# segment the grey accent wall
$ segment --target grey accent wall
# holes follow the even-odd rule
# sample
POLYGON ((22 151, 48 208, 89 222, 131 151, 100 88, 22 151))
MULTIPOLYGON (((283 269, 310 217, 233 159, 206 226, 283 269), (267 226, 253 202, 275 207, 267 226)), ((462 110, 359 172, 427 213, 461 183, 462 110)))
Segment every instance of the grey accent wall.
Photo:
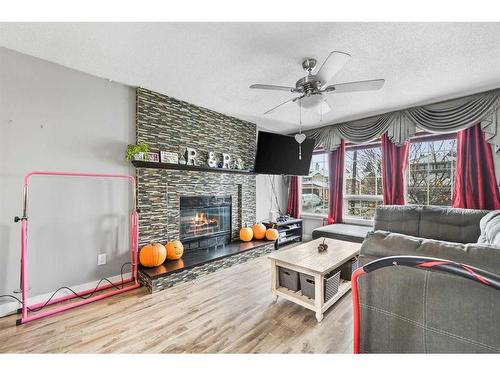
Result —
MULTIPOLYGON (((186 147, 194 148, 198 151, 197 164, 206 165, 209 151, 214 151, 219 157, 224 152, 229 154, 234 158, 242 158, 245 168, 253 168, 256 146, 256 125, 157 93, 138 87, 136 100, 137 106, 137 141, 147 143, 153 151, 164 151, 177 152, 181 158, 186 147)), ((160 170, 137 168, 138 186, 137 191, 139 212, 139 241, 140 245, 150 242, 164 242, 169 239, 179 239, 179 208, 181 196, 204 195, 230 195, 232 199, 232 239, 238 238, 239 229, 243 223, 253 224, 256 219, 256 177, 252 174, 240 174, 190 171, 160 170)))
MULTIPOLYGON (((72 171, 134 174, 134 169, 124 159, 125 145, 135 141, 135 90, 130 88, 0 47, 0 294, 10 294, 19 287, 20 225, 13 222, 13 217, 22 213, 22 186, 24 174, 32 170, 72 171)), ((29 277, 30 295, 40 295, 63 285, 77 285, 120 273, 120 267, 128 258, 128 212, 131 206, 132 196, 126 183, 96 180, 33 178, 30 200, 29 242, 30 258, 29 277), (108 263, 104 266, 97 266, 97 253, 107 253, 108 263)), ((1 305, 11 300, 0 299, 1 305)))

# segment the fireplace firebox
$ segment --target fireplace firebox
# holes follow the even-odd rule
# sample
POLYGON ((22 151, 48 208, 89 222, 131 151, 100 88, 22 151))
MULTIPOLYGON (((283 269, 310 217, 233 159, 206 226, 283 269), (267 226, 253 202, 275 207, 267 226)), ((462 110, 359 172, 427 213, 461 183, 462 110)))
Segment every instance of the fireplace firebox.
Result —
POLYGON ((180 196, 180 239, 184 246, 185 251, 194 251, 202 249, 206 249, 230 243, 231 241, 231 207, 232 203, 231 196, 180 196))

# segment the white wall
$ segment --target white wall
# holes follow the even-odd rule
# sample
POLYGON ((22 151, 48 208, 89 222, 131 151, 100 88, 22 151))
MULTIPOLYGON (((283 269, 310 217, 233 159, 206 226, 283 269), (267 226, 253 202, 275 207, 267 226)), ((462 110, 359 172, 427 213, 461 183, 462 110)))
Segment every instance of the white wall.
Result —
MULTIPOLYGON (((96 172, 134 174, 133 168, 124 159, 125 146, 135 141, 135 90, 130 88, 15 52, 0 47, 0 294, 10 294, 19 287, 20 241, 20 224, 13 222, 13 217, 22 214, 22 179, 27 172, 35 170, 96 172)), ((128 214, 133 198, 126 182, 65 178, 34 177, 29 200, 29 283, 31 296, 45 293, 63 285, 77 285, 120 273, 120 266, 128 260, 128 214), (108 261, 105 266, 97 266, 97 253, 107 253, 108 261)), ((11 300, 1 299, 0 305, 11 300)))
POLYGON ((279 211, 280 208, 282 213, 286 213, 288 192, 282 176, 274 175, 257 175, 256 180, 256 218, 257 222, 269 220, 270 211, 279 211), (273 183, 274 185, 276 194, 273 194, 273 183))

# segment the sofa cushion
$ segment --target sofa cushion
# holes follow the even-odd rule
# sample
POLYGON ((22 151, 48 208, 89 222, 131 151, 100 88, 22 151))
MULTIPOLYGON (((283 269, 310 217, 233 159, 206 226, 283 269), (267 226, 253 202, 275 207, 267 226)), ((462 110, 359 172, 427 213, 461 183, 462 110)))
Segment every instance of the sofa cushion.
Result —
POLYGON ((360 249, 360 265, 364 265, 370 261, 384 257, 407 255, 429 257, 445 259, 467 264, 493 273, 500 274, 500 248, 494 247, 487 244, 469 243, 466 244, 414 237, 385 231, 376 231, 368 233, 360 249))
POLYGON ((374 230, 381 230, 404 234, 412 236, 418 236, 419 232, 420 208, 416 206, 383 205, 378 207, 375 212, 374 223, 374 230))
POLYGON ((464 243, 476 243, 480 235, 480 220, 490 211, 484 210, 463 209, 455 208, 447 208, 431 206, 423 206, 421 212, 419 230, 418 236, 424 238, 464 243))
POLYGON ((347 241, 361 243, 365 238, 368 232, 374 229, 369 226, 356 225, 346 224, 332 224, 325 226, 313 230, 312 235, 313 239, 324 237, 347 241))
POLYGON ((405 254, 411 254, 415 253, 422 243, 423 239, 416 237, 385 231, 377 230, 367 234, 366 240, 365 238, 360 249, 360 265, 364 265, 369 262, 383 257, 400 255, 405 254))
POLYGON ((491 212, 486 215, 480 220, 480 224, 481 234, 478 240, 478 243, 488 244, 498 246, 500 246, 500 210, 496 210, 491 212))
MULTIPOLYGON (((496 324, 500 307, 498 291, 467 279, 439 271, 429 271, 401 266, 384 268, 367 274, 360 278, 359 283, 361 318, 361 351, 371 353, 377 352, 392 353, 441 353, 446 352, 463 353, 500 352, 500 325, 496 324)), ((403 255, 423 256, 447 259, 471 265, 500 275, 500 248, 477 244, 464 244, 418 238, 381 231, 369 233, 360 250, 360 265, 381 257, 403 255)))

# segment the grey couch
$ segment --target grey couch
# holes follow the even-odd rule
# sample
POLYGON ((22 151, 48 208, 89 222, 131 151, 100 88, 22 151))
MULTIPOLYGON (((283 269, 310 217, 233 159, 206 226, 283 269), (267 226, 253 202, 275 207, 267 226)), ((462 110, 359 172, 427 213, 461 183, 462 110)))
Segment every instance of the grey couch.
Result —
MULTIPOLYGON (((403 267, 389 267, 362 276, 359 283, 361 320, 360 333, 360 351, 367 353, 480 353, 500 352, 500 292, 457 276, 439 272, 403 267)), ((468 264, 500 275, 500 247, 493 244, 477 244, 481 234, 480 221, 489 218, 488 211, 438 208, 430 206, 419 207, 407 206, 380 206, 376 211, 373 232, 369 232, 360 249, 360 264, 363 265, 373 260, 388 256, 405 255, 423 256, 446 259, 468 264)))

